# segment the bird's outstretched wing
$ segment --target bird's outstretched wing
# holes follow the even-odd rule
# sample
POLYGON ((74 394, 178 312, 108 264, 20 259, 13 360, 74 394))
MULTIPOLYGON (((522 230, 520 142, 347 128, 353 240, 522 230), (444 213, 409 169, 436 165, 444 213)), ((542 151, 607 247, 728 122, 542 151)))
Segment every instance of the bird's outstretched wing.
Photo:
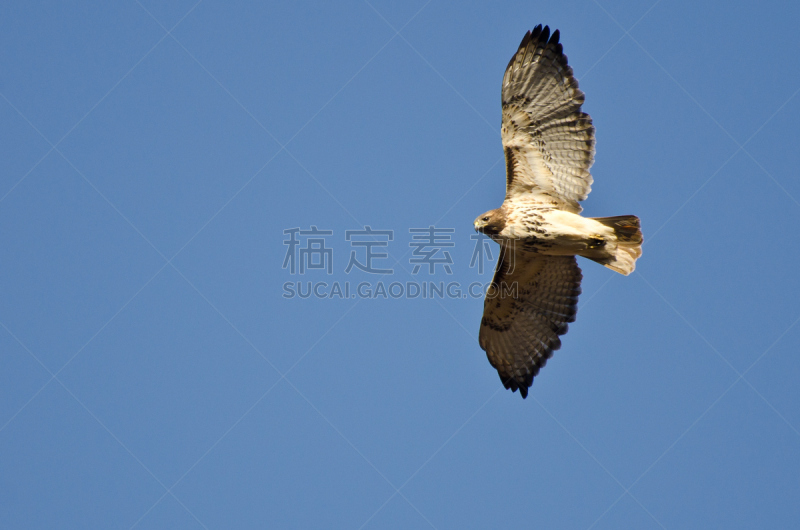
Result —
POLYGON ((505 152, 507 176, 506 197, 512 198, 527 194, 546 204, 575 213, 582 211, 578 203, 588 197, 593 179, 589 171, 594 160, 595 146, 594 129, 590 116, 580 111, 585 95, 579 88, 560 43, 558 29, 551 36, 549 27, 539 25, 524 37, 517 52, 512 58, 504 74, 502 89, 502 141, 505 152))
POLYGON ((496 369, 505 388, 520 392, 524 399, 535 376, 561 344, 559 337, 567 332, 569 322, 573 322, 575 318, 582 274, 574 256, 550 256, 513 250, 513 243, 504 243, 501 249, 501 254, 492 284, 486 296, 479 338, 480 347, 485 350, 490 363, 496 369))

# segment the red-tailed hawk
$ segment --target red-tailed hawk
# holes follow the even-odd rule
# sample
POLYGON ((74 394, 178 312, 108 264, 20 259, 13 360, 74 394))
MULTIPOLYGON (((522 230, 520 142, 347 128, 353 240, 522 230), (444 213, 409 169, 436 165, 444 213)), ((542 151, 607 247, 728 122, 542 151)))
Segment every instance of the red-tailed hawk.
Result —
POLYGON ((549 27, 539 25, 525 36, 505 71, 502 87, 502 138, 506 162, 506 197, 501 207, 479 216, 474 223, 475 229, 489 236, 501 245, 500 258, 485 302, 479 341, 505 387, 526 397, 534 377, 561 344, 559 337, 575 319, 582 275, 575 256, 586 257, 624 275, 631 274, 641 253, 642 236, 638 217, 583 218, 578 203, 588 197, 593 179, 589 171, 594 159, 595 131, 590 116, 581 111, 584 96, 562 50, 557 29, 551 37, 549 27))

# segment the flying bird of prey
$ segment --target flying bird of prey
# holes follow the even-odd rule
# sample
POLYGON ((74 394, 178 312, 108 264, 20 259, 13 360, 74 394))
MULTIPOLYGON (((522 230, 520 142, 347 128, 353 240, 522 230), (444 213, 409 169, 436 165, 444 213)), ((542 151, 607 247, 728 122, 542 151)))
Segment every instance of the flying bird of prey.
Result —
POLYGON ((500 256, 493 280, 485 300, 479 342, 506 389, 517 391, 525 398, 535 376, 561 344, 559 336, 567 332, 569 323, 575 320, 582 273, 576 261, 576 255, 588 258, 624 275, 631 274, 641 253, 642 236, 639 219, 633 215, 599 218, 582 218, 580 202, 588 197, 593 179, 589 171, 595 157, 595 130, 589 115, 580 111, 584 98, 559 41, 559 32, 540 25, 526 35, 506 68, 502 85, 502 136, 506 165, 506 197, 501 207, 484 213, 475 220, 474 228, 500 244, 500 256))

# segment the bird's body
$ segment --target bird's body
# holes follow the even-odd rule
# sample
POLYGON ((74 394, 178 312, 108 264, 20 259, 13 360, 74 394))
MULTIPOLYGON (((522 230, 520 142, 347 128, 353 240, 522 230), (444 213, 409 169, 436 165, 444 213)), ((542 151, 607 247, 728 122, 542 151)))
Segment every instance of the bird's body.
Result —
POLYGON ((501 245, 501 255, 490 291, 486 297, 479 341, 505 386, 526 396, 534 376, 560 346, 560 338, 575 319, 582 275, 574 256, 584 256, 624 275, 631 274, 641 253, 642 238, 638 218, 634 216, 595 218, 582 217, 579 202, 587 198, 593 180, 589 171, 594 159, 594 128, 590 117, 580 110, 584 99, 563 52, 557 29, 550 37, 549 28, 540 25, 526 35, 508 66, 503 79, 503 119, 501 132, 506 160, 506 197, 501 207, 479 216, 474 223, 475 228, 501 245))
MULTIPOLYGON (((524 197, 505 201, 500 209, 488 212, 476 220, 476 230, 484 232, 498 243, 514 245, 516 250, 537 254, 556 256, 570 256, 579 255, 600 262, 618 272, 629 274, 633 270, 635 259, 641 254, 639 241, 632 247, 627 245, 618 237, 613 224, 606 222, 606 218, 588 218, 571 212, 544 206, 534 199, 524 197), (487 231, 481 224, 481 218, 495 214, 504 216, 503 228, 495 233, 491 229, 487 231), (622 249, 632 248, 633 254, 622 249), (630 256, 634 260, 626 260, 625 256, 630 256), (618 260, 618 252, 622 253, 618 260)), ((638 220, 632 216, 624 216, 620 218, 611 218, 629 222, 631 227, 638 227, 638 220)))
POLYGON ((602 224, 589 218, 554 208, 543 207, 534 201, 523 199, 516 199, 503 204, 507 213, 503 229, 495 235, 489 236, 499 243, 508 242, 515 242, 521 250, 550 255, 576 255, 589 248, 590 241, 611 236, 613 232, 602 224))

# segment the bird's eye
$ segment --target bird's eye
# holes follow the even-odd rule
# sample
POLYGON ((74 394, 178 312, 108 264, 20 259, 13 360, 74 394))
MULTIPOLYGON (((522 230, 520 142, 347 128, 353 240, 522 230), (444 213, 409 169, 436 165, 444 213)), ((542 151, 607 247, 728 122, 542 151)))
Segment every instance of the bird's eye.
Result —
POLYGON ((484 221, 488 221, 489 219, 489 217, 487 216, 485 217, 483 217, 482 220, 484 221))

